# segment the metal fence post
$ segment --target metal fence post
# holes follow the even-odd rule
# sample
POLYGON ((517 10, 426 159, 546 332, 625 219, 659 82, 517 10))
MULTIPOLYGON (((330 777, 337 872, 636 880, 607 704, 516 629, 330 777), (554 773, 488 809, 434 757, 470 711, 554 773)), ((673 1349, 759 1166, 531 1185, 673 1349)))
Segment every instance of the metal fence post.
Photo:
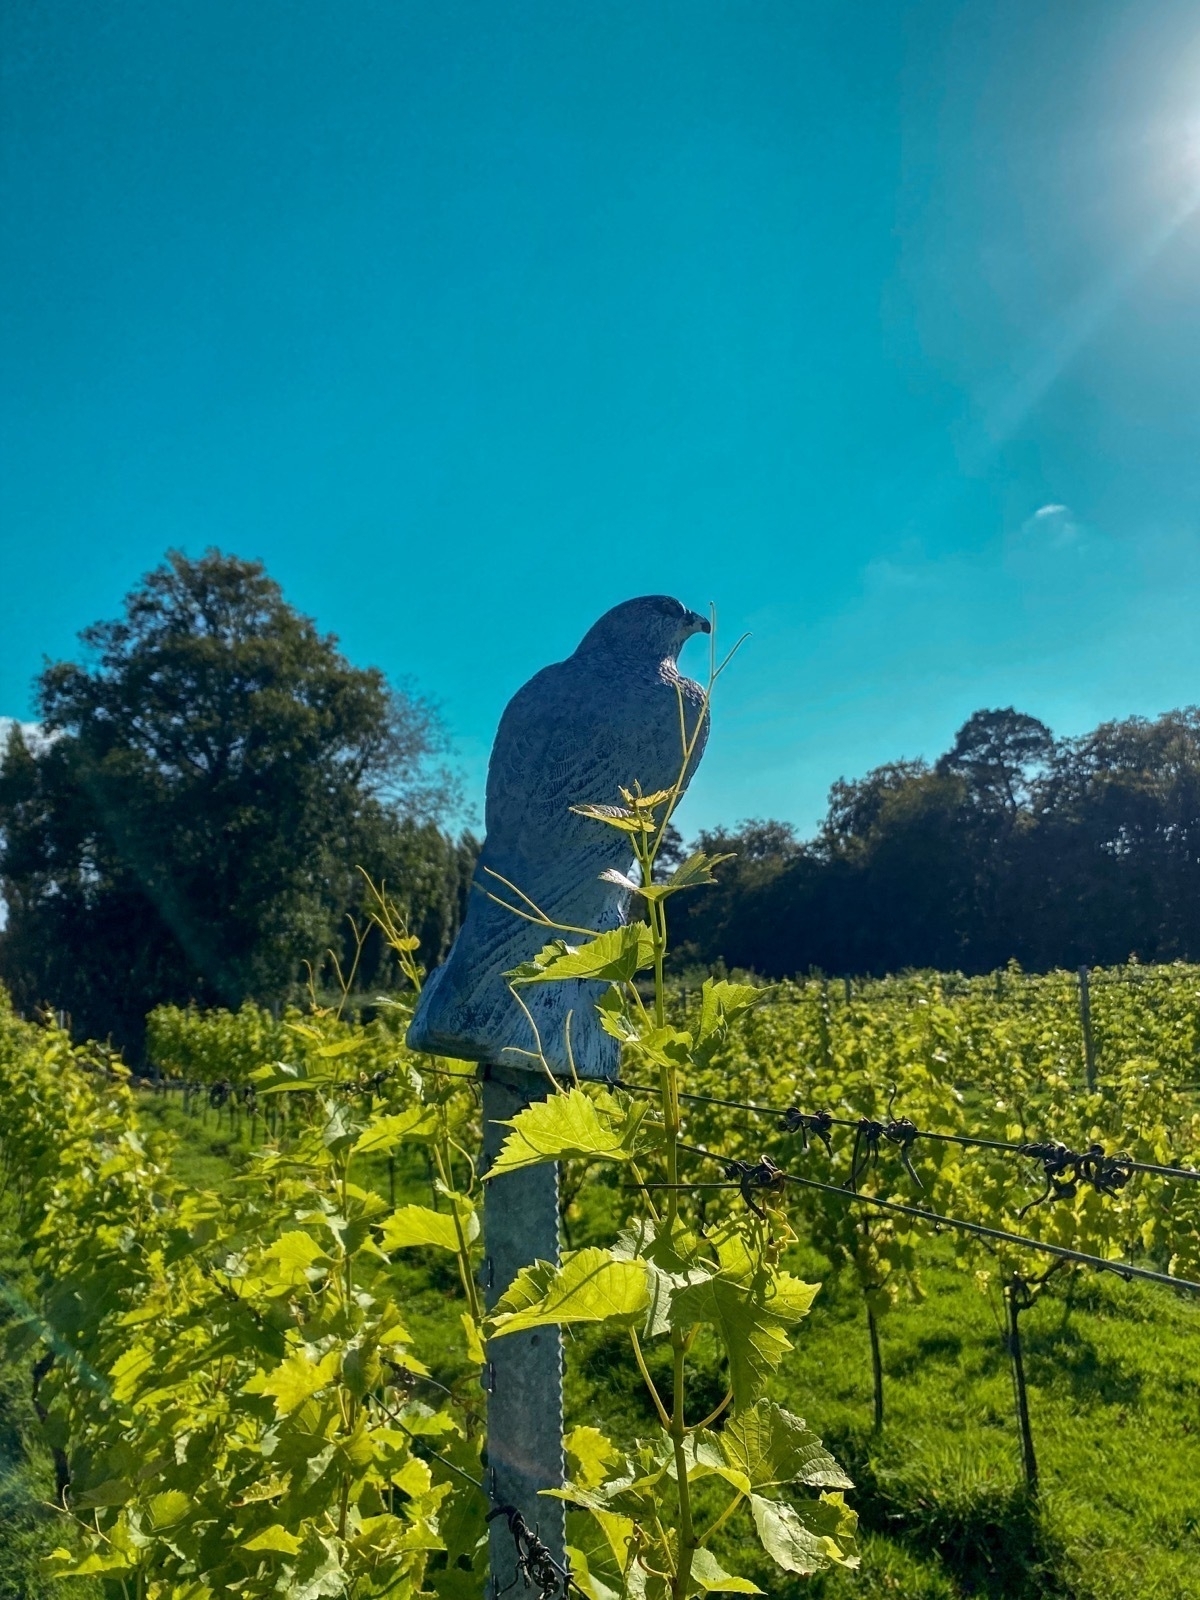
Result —
POLYGON ((1089 1093, 1095 1089, 1095 1057, 1091 1018, 1088 966, 1082 964, 1078 970, 1080 1015, 1084 1047, 1086 1082, 1089 1093))
MULTIPOLYGON (((551 1325, 488 1342, 484 1381, 487 1392, 487 1457, 484 1481, 494 1507, 515 1507, 547 1547, 554 1560, 565 1568, 565 1511, 562 1501, 538 1496, 541 1489, 561 1487, 564 1479, 563 1424, 563 1342, 560 1328, 551 1325)), ((483 1290, 489 1310, 523 1267, 538 1259, 557 1263, 559 1259, 558 1164, 549 1162, 485 1183, 483 1290)), ((546 1097, 550 1086, 541 1074, 490 1066, 483 1068, 484 1170, 492 1163, 509 1130, 501 1125, 531 1102, 546 1097)), ((489 1529, 490 1600, 512 1586, 517 1578, 514 1541, 506 1518, 496 1516, 489 1529)))

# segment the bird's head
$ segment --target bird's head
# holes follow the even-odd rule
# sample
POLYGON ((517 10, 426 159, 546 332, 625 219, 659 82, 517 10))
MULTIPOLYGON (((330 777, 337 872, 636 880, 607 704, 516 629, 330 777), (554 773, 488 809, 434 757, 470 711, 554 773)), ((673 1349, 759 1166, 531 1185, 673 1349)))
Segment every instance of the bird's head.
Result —
POLYGON ((592 627, 580 643, 576 655, 598 650, 613 650, 623 655, 646 656, 658 661, 669 658, 674 662, 685 642, 694 634, 712 632, 708 619, 670 596, 654 595, 628 600, 606 612, 592 627))

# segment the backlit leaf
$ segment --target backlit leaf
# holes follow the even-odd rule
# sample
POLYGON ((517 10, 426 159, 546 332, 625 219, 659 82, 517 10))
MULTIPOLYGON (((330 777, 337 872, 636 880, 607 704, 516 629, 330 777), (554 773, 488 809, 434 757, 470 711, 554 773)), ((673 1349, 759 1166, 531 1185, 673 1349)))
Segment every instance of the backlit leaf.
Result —
MULTIPOLYGON (((446 1212, 436 1212, 427 1207, 411 1204, 400 1207, 383 1222, 379 1241, 382 1249, 389 1252, 400 1248, 431 1245, 452 1251, 457 1251, 458 1241, 453 1216, 446 1212)), ((478 1234, 478 1220, 472 1215, 469 1220, 478 1234)))
POLYGON ((463 1327, 468 1360, 475 1364, 482 1366, 486 1358, 484 1346, 478 1326, 469 1312, 464 1311, 460 1313, 460 1320, 463 1327))
POLYGON ((739 1409, 752 1404, 761 1395, 770 1376, 792 1344, 781 1329, 796 1323, 808 1310, 818 1286, 804 1284, 787 1274, 764 1273, 750 1279, 721 1272, 690 1284, 672 1296, 671 1325, 685 1328, 700 1321, 715 1326, 727 1355, 735 1403, 739 1409))
POLYGON ((629 1327, 643 1317, 649 1302, 648 1276, 644 1264, 636 1260, 617 1260, 607 1251, 592 1246, 568 1256, 559 1270, 542 1261, 523 1269, 496 1305, 489 1320, 489 1338, 540 1326, 584 1322, 618 1322, 629 1327))
POLYGON ((663 886, 669 892, 692 887, 711 885, 717 881, 713 874, 713 868, 735 857, 730 853, 711 856, 702 851, 696 851, 677 867, 663 886))
POLYGON ((276 1265, 278 1281, 284 1286, 301 1286, 309 1281, 309 1271, 315 1262, 326 1257, 323 1249, 311 1235, 301 1230, 289 1230, 272 1243, 264 1253, 266 1259, 276 1265))
POLYGON ((172 1526, 188 1515, 192 1505, 191 1498, 179 1490, 170 1490, 152 1496, 149 1502, 149 1510, 151 1525, 156 1529, 172 1526))
POLYGON ((564 1447, 569 1460, 573 1465, 573 1480, 584 1488, 594 1488, 604 1481, 608 1468, 620 1460, 619 1452, 608 1438, 597 1428, 584 1425, 575 1428, 563 1438, 564 1447))
POLYGON ((721 1451, 729 1466, 741 1471, 754 1489, 797 1481, 812 1487, 852 1488, 853 1484, 803 1421, 772 1401, 762 1399, 733 1417, 719 1435, 721 1451))
POLYGON ((322 1059, 333 1059, 357 1052, 363 1048, 367 1042, 366 1036, 361 1034, 354 1037, 331 1041, 319 1047, 315 1052, 316 1056, 322 1059))
POLYGON ((281 1525, 273 1525, 242 1542, 241 1549, 253 1552, 271 1551, 293 1555, 298 1553, 301 1547, 301 1540, 281 1525))
POLYGON ((700 1017, 695 1029, 695 1050, 697 1062, 704 1065, 727 1038, 730 1023, 760 1002, 768 992, 764 987, 710 978, 704 981, 701 992, 700 1017))
POLYGON ((854 1569, 859 1563, 855 1539, 857 1515, 844 1505, 842 1494, 821 1495, 819 1500, 794 1505, 768 1499, 756 1494, 750 1497, 751 1512, 763 1547, 776 1563, 785 1570, 807 1576, 832 1563, 854 1569))
POLYGON ((294 1351, 269 1374, 258 1374, 244 1386, 244 1392, 269 1395, 275 1398, 277 1415, 288 1416, 334 1378, 340 1364, 340 1353, 336 1350, 329 1351, 317 1363, 311 1360, 303 1348, 294 1351))
POLYGON ((505 1124, 512 1129, 488 1173, 489 1178, 544 1162, 580 1157, 598 1157, 622 1162, 636 1154, 636 1135, 647 1110, 644 1105, 626 1106, 604 1090, 590 1095, 577 1087, 534 1102, 505 1124))
POLYGON ((579 946, 572 946, 562 939, 550 942, 532 959, 505 975, 515 985, 572 979, 601 981, 613 983, 630 981, 637 972, 653 964, 653 937, 648 924, 634 921, 612 929, 579 946))
POLYGON ((616 806, 588 804, 581 804, 569 808, 576 814, 631 834, 644 834, 653 833, 655 826, 654 819, 649 813, 616 806))
POLYGON ((351 1149, 351 1155, 390 1151, 409 1137, 420 1139, 434 1137, 437 1132, 437 1117, 434 1108, 417 1106, 397 1114, 378 1117, 358 1136, 351 1149))
POLYGON ((718 1592, 728 1592, 746 1594, 761 1594, 765 1592, 746 1578, 729 1575, 723 1568, 711 1551, 702 1546, 693 1553, 692 1578, 705 1593, 718 1592))

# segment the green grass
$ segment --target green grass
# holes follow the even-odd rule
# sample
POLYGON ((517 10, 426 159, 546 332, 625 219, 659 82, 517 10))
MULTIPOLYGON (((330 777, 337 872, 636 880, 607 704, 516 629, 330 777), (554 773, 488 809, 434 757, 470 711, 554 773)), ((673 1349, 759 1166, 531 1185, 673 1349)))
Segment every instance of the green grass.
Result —
MULTIPOLYGON (((887 1413, 882 1434, 872 1434, 869 1348, 862 1299, 847 1275, 831 1274, 827 1261, 803 1248, 788 1265, 824 1286, 775 1385, 775 1395, 818 1429, 857 1482, 850 1499, 861 1515, 863 1563, 858 1574, 836 1573, 807 1582, 787 1580, 736 1539, 721 1551, 729 1568, 753 1577, 777 1600, 964 1600, 1191 1600, 1200 1595, 1200 1304, 1155 1288, 1088 1274, 1049 1292, 1022 1318, 1032 1417, 1043 1487, 1036 1505, 1023 1492, 1009 1365, 1001 1334, 998 1309, 953 1262, 948 1243, 930 1238, 924 1304, 901 1304, 881 1322, 887 1413)), ((653 1424, 650 1407, 621 1341, 586 1331, 568 1343, 567 1421, 597 1424, 626 1439, 653 1424)), ((433 1252, 410 1252, 398 1269, 398 1297, 437 1379, 457 1379, 459 1291, 454 1271, 433 1252)), ((186 1183, 219 1188, 233 1178, 248 1146, 248 1124, 235 1139, 226 1117, 186 1118, 173 1097, 142 1095, 141 1116, 180 1134, 177 1172, 186 1183)), ((588 1181, 570 1220, 573 1245, 611 1236, 616 1196, 602 1181, 588 1181)), ((719 1400, 725 1387, 712 1348, 700 1341, 689 1407, 697 1417, 719 1400)), ((398 1199, 429 1200, 428 1180, 417 1157, 397 1173, 398 1199)), ((0 1451, 13 1446, 5 1399, 10 1374, 0 1371, 0 1451)), ((663 1351, 655 1350, 650 1362, 664 1393, 671 1388, 663 1351)), ((0 1599, 44 1591, 7 1587, 0 1576, 0 1599)))
MULTIPOLYGON (((901 1304, 881 1322, 886 1412, 883 1431, 873 1434, 869 1345, 862 1297, 847 1274, 837 1275, 812 1250, 795 1250, 789 1266, 823 1288, 774 1386, 775 1397, 811 1422, 853 1477, 865 1544, 861 1571, 790 1583, 744 1548, 726 1547, 729 1568, 753 1577, 778 1600, 903 1597, 907 1600, 952 1600, 977 1594, 1000 1600, 1183 1600, 1200 1596, 1200 1303, 1170 1292, 1089 1273, 1052 1287, 1021 1320, 1041 1488, 1036 1505, 1023 1490, 1009 1359, 1003 1343, 998 1295, 990 1303, 970 1275, 955 1267, 948 1242, 930 1238, 922 1304, 901 1304)), ((568 1360, 568 1407, 572 1420, 597 1422, 626 1437, 653 1420, 621 1341, 587 1334, 573 1339, 568 1360)), ((583 1194, 575 1243, 607 1228, 612 1199, 598 1183, 583 1194)), ((688 1414, 701 1415, 721 1398, 725 1384, 700 1342, 695 1350, 702 1370, 688 1414)), ((661 1351, 650 1363, 660 1388, 669 1395, 671 1377, 661 1351)))

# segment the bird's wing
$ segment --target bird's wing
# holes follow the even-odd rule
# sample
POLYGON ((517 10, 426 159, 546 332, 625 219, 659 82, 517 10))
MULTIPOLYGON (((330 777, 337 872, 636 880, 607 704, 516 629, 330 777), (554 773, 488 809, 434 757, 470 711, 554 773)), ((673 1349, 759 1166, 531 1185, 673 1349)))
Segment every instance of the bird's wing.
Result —
POLYGON ((497 844, 510 843, 566 821, 575 803, 618 803, 621 782, 629 740, 619 714, 588 675, 563 662, 540 671, 512 698, 500 722, 489 766, 486 819, 488 837, 497 844))
MULTIPOLYGON (((581 804, 621 804, 620 788, 640 784, 647 793, 673 784, 682 759, 678 701, 672 684, 602 677, 571 660, 544 669, 517 692, 501 719, 489 768, 486 821, 489 847, 503 853, 544 853, 547 834, 558 844, 596 838, 596 824, 573 817, 569 808, 581 804)), ((688 724, 694 726, 699 691, 683 680, 688 724)), ((691 767, 693 773, 701 751, 696 750, 691 767)))

